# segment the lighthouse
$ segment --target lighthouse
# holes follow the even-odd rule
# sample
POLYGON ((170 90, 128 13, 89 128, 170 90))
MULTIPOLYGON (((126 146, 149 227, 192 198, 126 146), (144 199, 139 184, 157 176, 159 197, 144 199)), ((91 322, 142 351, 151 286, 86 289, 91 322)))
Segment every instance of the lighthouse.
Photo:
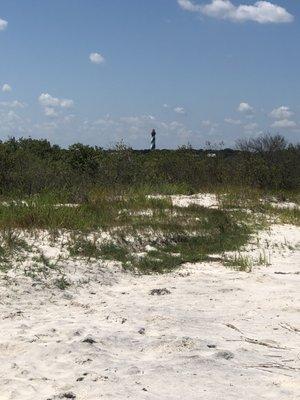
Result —
POLYGON ((151 133, 151 148, 149 149, 154 150, 156 149, 156 132, 154 128, 151 133))

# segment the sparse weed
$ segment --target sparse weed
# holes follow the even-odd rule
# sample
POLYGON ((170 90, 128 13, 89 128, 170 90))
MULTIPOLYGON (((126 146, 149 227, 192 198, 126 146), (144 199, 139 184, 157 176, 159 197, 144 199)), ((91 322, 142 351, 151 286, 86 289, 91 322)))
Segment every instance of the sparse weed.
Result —
POLYGON ((67 289, 71 284, 66 278, 63 274, 62 276, 54 281, 55 286, 59 289, 62 290, 62 291, 67 289))
POLYGON ((248 257, 244 255, 240 254, 233 255, 235 256, 233 257, 226 257, 223 264, 234 269, 238 271, 246 272, 248 273, 252 271, 253 264, 252 260, 248 257))
POLYGON ((89 259, 94 258, 99 258, 101 254, 95 242, 92 241, 80 235, 77 235, 69 245, 69 251, 71 256, 79 257, 85 257, 89 259))
POLYGON ((103 259, 120 261, 124 263, 124 262, 128 261, 129 256, 128 252, 124 247, 118 246, 112 243, 107 243, 109 244, 102 245, 100 249, 101 256, 103 259))
POLYGON ((267 212, 272 216, 275 218, 278 223, 288 224, 292 224, 298 226, 300 226, 300 208, 285 209, 281 209, 274 207, 270 207, 272 208, 268 208, 267 212))
POLYGON ((12 266, 12 265, 8 258, 7 258, 5 249, 1 246, 0 247, 0 271, 4 273, 8 271, 12 266))
POLYGON ((24 239, 20 238, 18 233, 9 228, 6 228, 2 230, 0 238, 1 242, 0 249, 0 272, 6 272, 12 268, 12 259, 15 258, 22 261, 22 256, 25 252, 30 250, 30 247, 24 239))
POLYGON ((44 255, 44 253, 41 253, 37 256, 35 256, 31 259, 34 261, 38 264, 40 264, 45 267, 51 269, 55 269, 56 263, 52 262, 49 258, 44 255))
POLYGON ((269 258, 266 254, 265 250, 262 252, 260 252, 258 261, 258 265, 261 265, 266 266, 270 265, 270 255, 269 258))
POLYGON ((22 250, 29 251, 30 247, 29 246, 25 240, 19 237, 19 233, 8 227, 9 228, 4 228, 1 233, 1 237, 3 245, 7 253, 12 254, 14 254, 22 250))

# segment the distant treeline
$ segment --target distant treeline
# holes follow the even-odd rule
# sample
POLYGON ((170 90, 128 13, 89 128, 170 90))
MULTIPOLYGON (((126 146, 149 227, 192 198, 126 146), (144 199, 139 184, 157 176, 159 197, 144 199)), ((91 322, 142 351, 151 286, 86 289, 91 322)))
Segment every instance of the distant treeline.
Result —
POLYGON ((117 144, 114 148, 107 150, 78 143, 71 146, 67 149, 51 144, 46 140, 24 139, 10 139, 0 143, 0 195, 5 196, 18 196, 31 195, 47 191, 68 193, 70 199, 77 201, 83 200, 86 193, 96 187, 112 189, 144 186, 155 188, 166 185, 173 185, 193 191, 232 186, 260 188, 266 190, 298 190, 300 186, 300 145, 289 145, 282 136, 265 135, 255 139, 237 141, 236 149, 212 150, 196 150, 187 145, 175 150, 156 150, 151 152, 147 150, 134 150, 122 144, 117 144))

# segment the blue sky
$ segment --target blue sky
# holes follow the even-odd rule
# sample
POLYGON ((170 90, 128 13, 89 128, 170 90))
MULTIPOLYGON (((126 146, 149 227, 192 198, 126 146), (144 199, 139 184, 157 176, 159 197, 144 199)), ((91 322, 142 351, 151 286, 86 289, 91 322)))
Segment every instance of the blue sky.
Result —
POLYGON ((158 147, 173 148, 189 142, 196 147, 203 147, 206 141, 216 143, 222 141, 227 145, 233 145, 236 138, 254 136, 264 132, 284 134, 291 142, 299 141, 300 125, 300 23, 300 2, 296 0, 252 1, 238 0, 2 0, 0 4, 0 136, 2 140, 9 136, 46 138, 63 146, 78 142, 106 147, 122 139, 135 148, 149 148, 150 131, 156 127, 158 147))

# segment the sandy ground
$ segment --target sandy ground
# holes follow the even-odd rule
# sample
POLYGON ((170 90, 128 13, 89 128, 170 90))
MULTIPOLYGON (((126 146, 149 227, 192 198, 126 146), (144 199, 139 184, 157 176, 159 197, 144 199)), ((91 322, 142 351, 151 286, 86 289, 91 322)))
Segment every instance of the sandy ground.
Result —
MULTIPOLYGON (((211 400, 230 399, 300 399, 300 227, 286 226, 273 226, 270 231, 261 233, 247 248, 247 254, 256 259, 261 251, 268 252, 271 266, 255 267, 251 273, 233 271, 216 263, 186 265, 178 271, 161 276, 136 276, 123 272, 113 263, 109 263, 92 268, 89 273, 95 277, 88 282, 63 291, 53 288, 41 289, 29 279, 16 279, 8 284, 0 282, 0 400, 50 400, 72 398, 79 400, 116 399, 173 399, 206 399, 211 400), (152 289, 165 289, 160 295, 151 294, 152 289)), ((76 266, 85 270, 87 265, 76 266)))

